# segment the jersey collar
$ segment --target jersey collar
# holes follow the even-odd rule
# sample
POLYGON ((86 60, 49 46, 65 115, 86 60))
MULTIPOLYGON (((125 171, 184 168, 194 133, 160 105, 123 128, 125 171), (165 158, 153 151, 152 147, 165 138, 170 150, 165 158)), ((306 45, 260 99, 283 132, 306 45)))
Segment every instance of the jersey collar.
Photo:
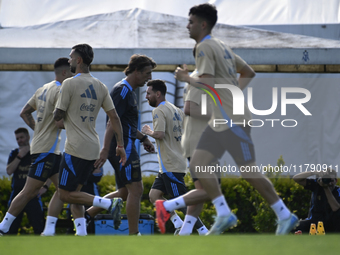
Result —
POLYGON ((57 86, 61 86, 61 83, 59 81, 55 81, 55 82, 57 86))
POLYGON ((122 83, 126 85, 130 90, 131 92, 133 90, 131 86, 126 79, 125 77, 122 81, 122 83))
POLYGON ((159 105, 164 105, 166 102, 167 101, 162 101, 157 107, 161 106, 159 105))
POLYGON ((199 42, 202 42, 207 39, 211 39, 211 35, 207 35, 199 42))

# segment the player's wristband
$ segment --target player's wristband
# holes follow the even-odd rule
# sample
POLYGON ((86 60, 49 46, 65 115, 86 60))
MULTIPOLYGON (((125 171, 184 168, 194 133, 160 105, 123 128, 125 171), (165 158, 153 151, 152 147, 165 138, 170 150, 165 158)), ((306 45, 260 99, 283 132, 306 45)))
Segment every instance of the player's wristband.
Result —
POLYGON ((15 157, 20 160, 23 160, 21 159, 23 158, 18 155, 15 157))
POLYGON ((121 146, 117 145, 118 148, 124 148, 124 146, 121 146))
POLYGON ((148 137, 149 136, 145 135, 141 138, 143 139, 140 139, 140 142, 144 142, 148 137))
POLYGON ((42 186, 44 187, 42 188, 45 188, 47 191, 49 188, 46 184, 42 186))

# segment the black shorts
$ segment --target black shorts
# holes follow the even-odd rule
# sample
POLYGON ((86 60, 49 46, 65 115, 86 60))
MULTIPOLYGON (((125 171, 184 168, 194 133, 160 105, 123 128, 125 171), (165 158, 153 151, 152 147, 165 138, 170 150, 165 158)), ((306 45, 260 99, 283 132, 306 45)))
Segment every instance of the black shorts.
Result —
POLYGON ((152 189, 156 189, 162 191, 165 195, 169 195, 172 197, 177 197, 186 193, 187 189, 185 185, 184 180, 185 173, 178 173, 167 172, 163 173, 158 173, 158 175, 155 180, 151 188, 152 189))
POLYGON ((50 177, 58 173, 61 160, 61 154, 57 155, 53 153, 39 153, 37 154, 33 154, 31 155, 32 159, 31 164, 28 175, 30 177, 38 180, 44 182, 50 177))
POLYGON ((233 126, 233 127, 221 132, 216 132, 208 125, 202 134, 202 135, 197 146, 197 149, 208 151, 212 154, 217 158, 221 158, 226 150, 228 151, 238 166, 248 165, 249 164, 255 162, 255 152, 253 143, 250 136, 250 127, 233 126))
POLYGON ((59 173, 59 188, 69 191, 75 191, 79 184, 84 185, 92 172, 94 171, 94 166, 95 160, 87 160, 83 159, 64 153, 62 159, 60 166, 59 173))
MULTIPOLYGON (((220 185, 221 183, 221 172, 216 171, 214 174, 217 178, 219 183, 220 185)), ((194 183, 198 180, 200 180, 196 177, 195 172, 190 172, 191 176, 192 179, 194 183)), ((218 161, 215 161, 215 163, 211 163, 211 165, 214 165, 218 164, 218 161)), ((190 156, 188 159, 188 160, 190 164, 190 156)))
POLYGON ((122 188, 126 186, 126 184, 130 184, 134 182, 140 182, 142 179, 142 177, 140 165, 140 159, 136 149, 133 145, 131 149, 132 150, 126 150, 127 160, 124 167, 119 162, 121 157, 117 156, 112 156, 108 158, 109 161, 114 169, 115 173, 116 183, 118 189, 122 188))

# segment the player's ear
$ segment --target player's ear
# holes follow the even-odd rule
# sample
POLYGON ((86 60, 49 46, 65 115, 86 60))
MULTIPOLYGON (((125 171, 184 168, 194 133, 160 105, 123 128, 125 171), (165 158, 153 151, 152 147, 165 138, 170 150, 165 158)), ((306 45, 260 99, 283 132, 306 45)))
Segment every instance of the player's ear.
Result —
POLYGON ((81 64, 83 61, 82 57, 78 55, 77 58, 77 64, 81 64))
POLYGON ((201 22, 201 27, 203 30, 207 28, 208 24, 207 25, 207 21, 203 20, 201 22))

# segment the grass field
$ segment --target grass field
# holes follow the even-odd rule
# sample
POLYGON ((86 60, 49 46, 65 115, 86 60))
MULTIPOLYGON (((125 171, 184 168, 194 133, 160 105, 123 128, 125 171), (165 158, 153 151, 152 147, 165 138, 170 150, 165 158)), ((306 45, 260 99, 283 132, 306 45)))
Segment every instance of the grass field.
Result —
POLYGON ((205 254, 209 255, 222 254, 254 255, 261 254, 293 254, 297 255, 328 254, 339 254, 340 250, 340 235, 311 236, 307 235, 295 235, 279 236, 264 234, 256 234, 250 235, 242 234, 236 235, 227 234, 219 236, 188 236, 184 237, 167 235, 139 236, 88 236, 84 237, 70 236, 41 237, 39 236, 6 236, 0 237, 0 255, 64 255, 68 254, 75 255, 85 255, 89 254, 94 255, 100 254, 107 255, 138 254, 175 255, 184 254, 188 255, 193 254, 205 254))

